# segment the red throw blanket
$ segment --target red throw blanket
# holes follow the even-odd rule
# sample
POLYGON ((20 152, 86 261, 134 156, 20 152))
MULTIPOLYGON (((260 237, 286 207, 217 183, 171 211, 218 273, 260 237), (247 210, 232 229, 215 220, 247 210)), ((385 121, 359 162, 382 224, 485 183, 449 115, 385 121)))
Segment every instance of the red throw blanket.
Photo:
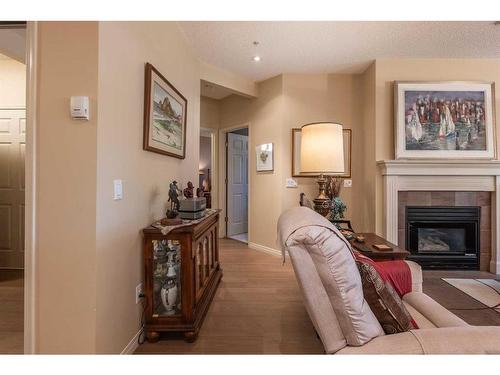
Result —
POLYGON ((377 271, 383 280, 390 283, 401 298, 406 294, 412 291, 412 281, 410 269, 406 262, 399 260, 384 261, 376 262, 356 251, 353 251, 355 257, 360 261, 371 264, 377 271))

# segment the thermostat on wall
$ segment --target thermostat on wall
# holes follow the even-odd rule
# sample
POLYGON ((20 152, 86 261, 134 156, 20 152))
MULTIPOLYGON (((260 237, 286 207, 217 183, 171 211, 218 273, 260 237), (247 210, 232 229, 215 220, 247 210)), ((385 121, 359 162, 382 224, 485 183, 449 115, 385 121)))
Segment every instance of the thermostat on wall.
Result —
POLYGON ((89 120, 89 96, 72 96, 70 100, 70 104, 71 116, 74 119, 78 119, 89 120))

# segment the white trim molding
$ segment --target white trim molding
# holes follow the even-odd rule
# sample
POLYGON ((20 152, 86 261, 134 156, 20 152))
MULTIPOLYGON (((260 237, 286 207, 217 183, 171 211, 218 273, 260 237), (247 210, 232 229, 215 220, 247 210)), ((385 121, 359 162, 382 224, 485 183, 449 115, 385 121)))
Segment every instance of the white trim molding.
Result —
POLYGON ((134 336, 120 354, 124 355, 127 354, 133 354, 135 351, 139 346, 139 341, 138 343, 139 338, 143 331, 142 327, 134 336))
POLYGON ((492 251, 490 265, 490 272, 500 274, 500 160, 476 160, 423 161, 417 160, 386 160, 376 162, 383 178, 384 214, 384 234, 389 242, 398 243, 398 191, 492 191, 492 251))
POLYGON ((274 256, 280 257, 282 256, 282 252, 280 250, 269 247, 259 244, 252 242, 248 242, 248 247, 254 250, 260 251, 274 256))
POLYGON ((38 27, 37 22, 27 22, 26 43, 27 101, 26 105, 27 115, 26 150, 25 164, 26 176, 25 217, 25 261, 24 284, 24 354, 36 354, 36 343, 36 260, 37 235, 36 208, 37 167, 36 159, 37 121, 36 117, 37 109, 37 49, 38 27))

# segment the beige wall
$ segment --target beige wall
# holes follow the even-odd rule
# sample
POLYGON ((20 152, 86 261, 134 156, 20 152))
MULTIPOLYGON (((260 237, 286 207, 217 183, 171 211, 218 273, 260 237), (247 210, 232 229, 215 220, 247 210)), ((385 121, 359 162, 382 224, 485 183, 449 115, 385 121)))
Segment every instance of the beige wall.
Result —
MULTIPOLYGON (((292 147, 291 142, 291 128, 298 128, 307 123, 318 121, 336 121, 342 124, 344 129, 352 129, 353 140, 352 145, 352 169, 353 173, 352 178, 354 188, 359 182, 357 174, 359 170, 356 166, 360 163, 359 156, 360 149, 358 139, 360 139, 361 118, 358 103, 357 89, 359 77, 356 75, 340 74, 300 75, 284 74, 285 118, 282 137, 285 141, 282 148, 284 156, 282 165, 283 171, 283 180, 281 184, 283 195, 283 210, 297 205, 300 192, 305 192, 309 199, 315 198, 318 193, 318 186, 315 178, 296 178, 299 185, 298 189, 284 188, 286 178, 291 176, 292 165, 291 160, 292 147)), ((353 225, 357 226, 356 217, 352 215, 358 210, 352 196, 353 188, 341 188, 341 196, 348 208, 346 212, 346 218, 354 221, 353 225)))
POLYGON ((218 129, 220 125, 220 101, 209 97, 201 96, 200 103, 200 126, 203 128, 218 129))
MULTIPOLYGON (((283 141, 281 137, 283 118, 283 76, 278 76, 262 82, 258 85, 259 97, 251 99, 236 95, 231 95, 220 101, 220 129, 233 128, 239 126, 249 126, 249 221, 249 241, 270 248, 276 248, 276 221, 281 211, 281 194, 275 194, 281 183, 282 168, 278 165, 284 160, 279 152, 274 155, 275 172, 256 172, 254 151, 257 144, 273 142, 275 148, 279 150, 283 141)), ((224 182, 224 171, 220 170, 219 185, 224 182)), ((223 201, 225 197, 221 196, 219 200, 223 201)), ((222 147, 219 152, 224 152, 222 147)), ((224 194, 221 189, 220 194, 224 194)))
MULTIPOLYGON (((207 136, 201 136, 200 139, 200 153, 199 166, 199 170, 204 170, 208 168, 212 171, 211 158, 211 138, 207 136)), ((194 182, 196 187, 198 186, 197 182, 194 182)))
POLYGON ((97 189, 97 281, 96 350, 100 353, 115 353, 122 350, 139 329, 141 305, 135 305, 135 286, 141 282, 143 275, 141 237, 140 230, 164 215, 169 181, 176 179, 184 184, 189 180, 198 181, 199 130, 200 108, 200 80, 197 61, 186 46, 182 35, 174 23, 133 23, 103 22, 99 25, 99 109, 97 189), (182 160, 142 150, 144 75, 144 62, 150 62, 187 98, 188 104, 186 159, 182 160), (120 201, 112 201, 113 179, 123 179, 124 199, 120 201), (164 45, 175 51, 175 55, 165 53, 164 45))
MULTIPOLYGON (((376 77, 375 88, 376 111, 375 154, 375 160, 383 160, 394 159, 394 130, 393 107, 393 81, 398 80, 416 81, 421 80, 429 81, 450 80, 468 81, 472 80, 500 82, 500 59, 381 59, 376 61, 375 73, 376 77)), ((377 173, 376 194, 376 228, 377 233, 383 233, 383 201, 382 178, 377 173)), ((500 95, 496 95, 496 109, 500 108, 500 95)), ((496 123, 500 125, 500 111, 496 110, 496 123)), ((498 145, 500 138, 500 132, 496 131, 498 145)))
POLYGON ((38 104, 37 141, 37 213, 38 230, 36 261, 37 278, 36 283, 36 319, 37 335, 36 350, 41 353, 90 353, 95 351, 96 327, 96 198, 98 72, 98 24, 94 22, 41 22, 39 26, 38 104), (70 95, 85 95, 90 97, 90 121, 72 120, 69 115, 69 99, 70 95))
MULTIPOLYGON (((250 242, 277 250, 276 237, 276 225, 280 214, 285 210, 298 204, 300 192, 305 192, 310 199, 316 196, 318 187, 314 178, 296 178, 299 185, 297 189, 285 188, 286 177, 291 177, 291 129, 313 121, 340 121, 346 128, 353 129, 353 187, 361 182, 359 165, 364 161, 360 154, 362 146, 356 140, 361 138, 362 117, 359 105, 360 100, 358 91, 362 84, 361 76, 355 75, 322 74, 313 75, 286 74, 258 83, 259 98, 249 99, 233 95, 222 100, 220 106, 220 125, 222 129, 250 123, 249 165, 250 177, 249 202, 249 212, 250 242), (255 169, 254 150, 257 144, 273 142, 275 149, 273 172, 257 173, 255 169)), ((352 218, 355 226, 361 221, 356 208, 359 201, 352 198, 353 188, 343 188, 341 194, 348 207, 347 217, 352 218)))
POLYGON ((41 22, 39 32, 39 97, 37 153, 38 173, 38 226, 39 233, 37 253, 37 337, 36 350, 43 353, 117 353, 123 350, 140 328, 141 306, 135 304, 135 287, 143 280, 141 229, 164 215, 168 184, 172 179, 198 181, 200 94, 199 63, 192 55, 175 23, 41 22), (142 150, 144 75, 144 62, 151 62, 188 100, 186 159, 182 160, 142 150), (91 117, 89 122, 71 120, 69 116, 69 98, 72 94, 90 96, 91 117), (113 179, 123 179, 124 199, 119 201, 112 200, 113 179), (165 42, 176 51, 175 58, 164 53, 165 42))
POLYGON ((26 104, 26 65, 8 57, 0 54, 0 108, 13 107, 19 107, 24 108, 26 104))

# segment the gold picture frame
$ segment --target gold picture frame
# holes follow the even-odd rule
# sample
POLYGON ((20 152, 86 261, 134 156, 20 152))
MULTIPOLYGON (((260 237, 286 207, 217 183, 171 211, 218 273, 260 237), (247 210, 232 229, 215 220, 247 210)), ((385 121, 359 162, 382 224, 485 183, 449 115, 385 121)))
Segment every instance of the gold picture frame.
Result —
POLYGON ((146 63, 145 68, 145 84, 144 107, 143 134, 143 149, 148 151, 183 159, 185 158, 186 148, 187 104, 187 99, 155 68, 150 63, 146 63))
MULTIPOLYGON (((301 128, 292 128, 292 177, 302 177, 317 178, 319 175, 315 173, 300 172, 300 142, 301 128)), ((352 129, 343 129, 344 145, 344 166, 345 172, 341 174, 333 174, 341 178, 351 178, 352 156, 352 129)))

